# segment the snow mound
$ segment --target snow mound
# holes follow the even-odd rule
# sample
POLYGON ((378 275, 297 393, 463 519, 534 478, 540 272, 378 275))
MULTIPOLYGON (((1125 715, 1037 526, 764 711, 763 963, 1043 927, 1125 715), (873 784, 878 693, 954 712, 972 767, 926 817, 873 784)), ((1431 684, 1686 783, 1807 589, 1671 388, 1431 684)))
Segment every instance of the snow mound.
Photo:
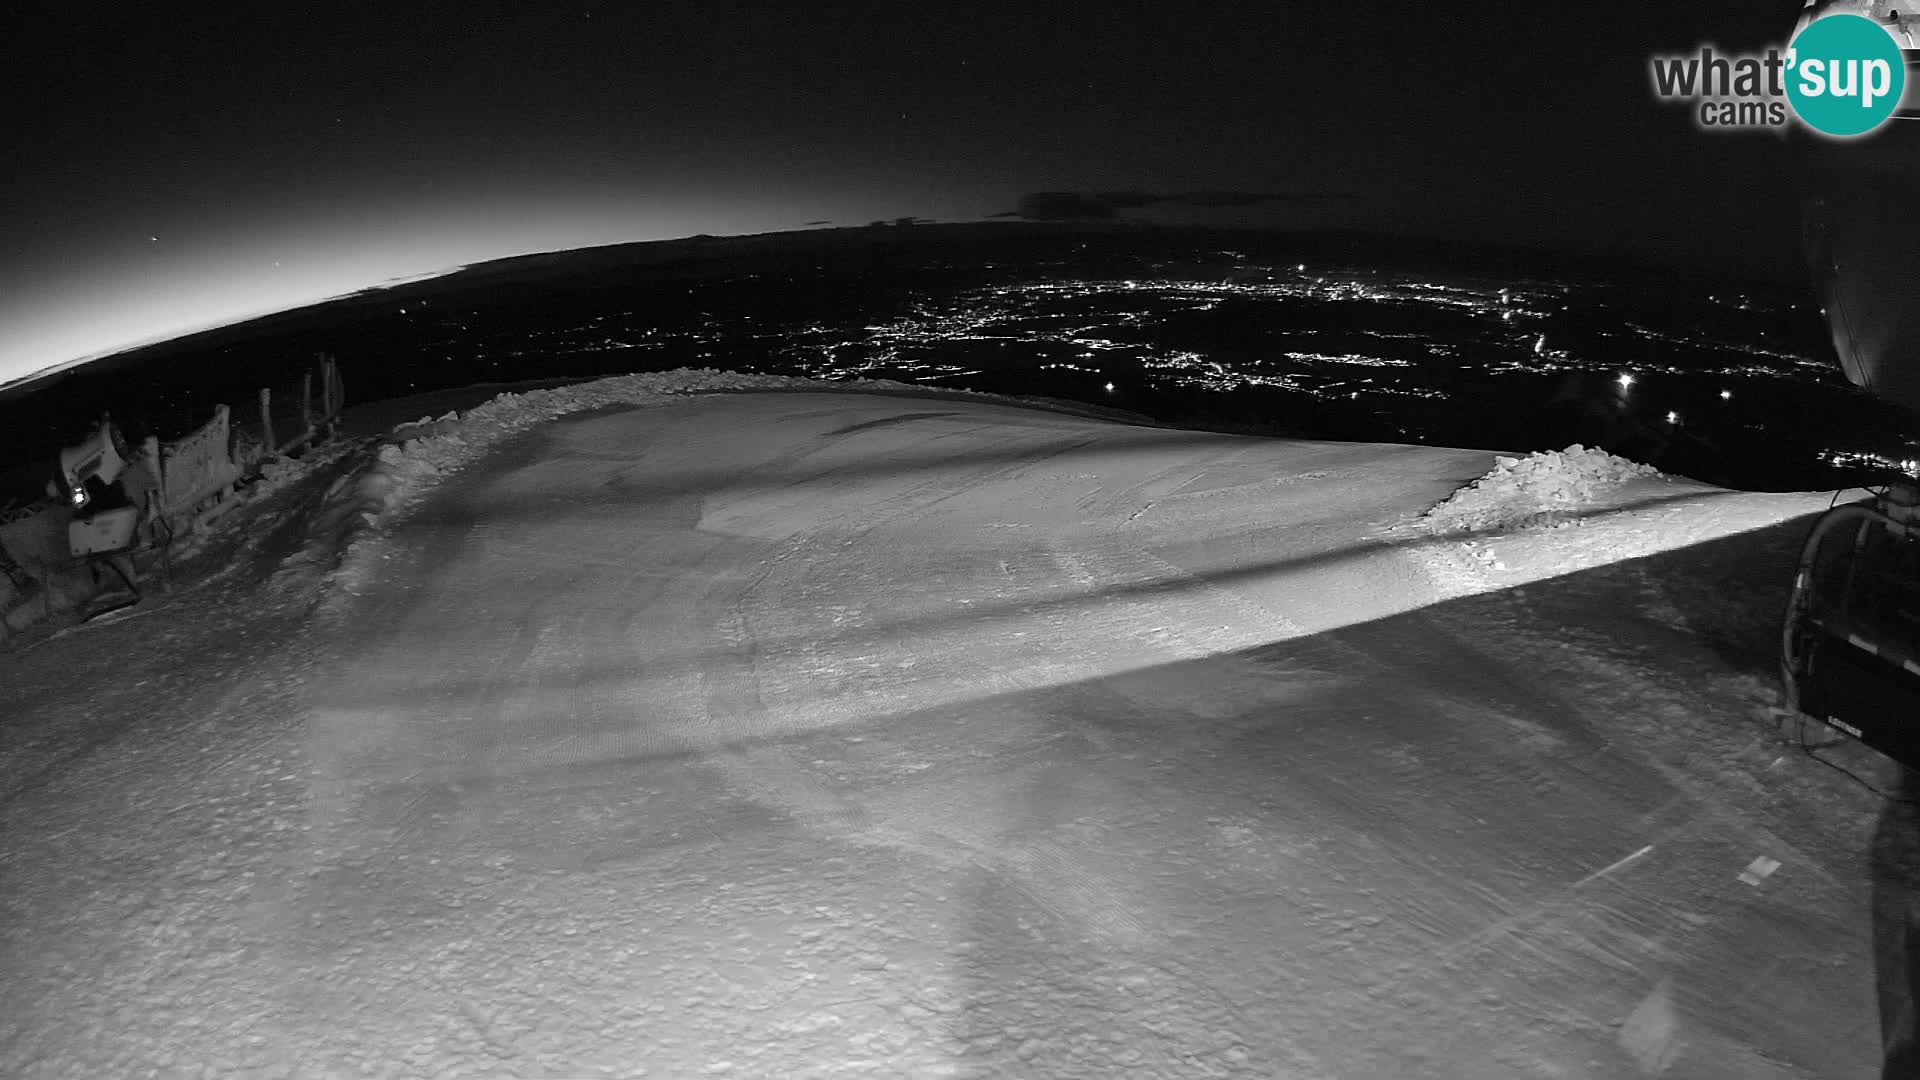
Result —
POLYGON ((1441 533, 1534 531, 1580 525, 1590 510, 1604 505, 1615 490, 1634 479, 1664 476, 1652 467, 1593 448, 1575 444, 1562 451, 1537 452, 1522 458, 1499 456, 1493 469, 1428 510, 1421 520, 1430 530, 1441 533))

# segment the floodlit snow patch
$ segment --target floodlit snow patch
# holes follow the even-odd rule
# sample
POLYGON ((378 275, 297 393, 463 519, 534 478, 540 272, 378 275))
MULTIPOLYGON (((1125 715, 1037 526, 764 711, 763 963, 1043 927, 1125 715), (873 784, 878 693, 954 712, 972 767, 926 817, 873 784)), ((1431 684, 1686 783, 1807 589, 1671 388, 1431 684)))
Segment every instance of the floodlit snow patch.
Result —
POLYGON ((1605 503, 1608 496, 1629 480, 1662 476, 1655 468, 1576 443, 1562 451, 1535 452, 1523 458, 1498 456, 1495 468, 1427 511, 1422 520, 1433 531, 1442 533, 1530 531, 1580 525, 1584 511, 1605 503))
MULTIPOLYGON (((1727 490, 1658 471, 1649 466, 1577 444, 1562 451, 1496 457, 1493 469, 1393 532, 1423 537, 1409 546, 1441 599, 1484 593, 1696 545, 1822 511, 1843 493, 1756 493, 1727 490)), ((1648 616, 1682 627, 1690 621, 1682 608, 1654 599, 1648 616)))

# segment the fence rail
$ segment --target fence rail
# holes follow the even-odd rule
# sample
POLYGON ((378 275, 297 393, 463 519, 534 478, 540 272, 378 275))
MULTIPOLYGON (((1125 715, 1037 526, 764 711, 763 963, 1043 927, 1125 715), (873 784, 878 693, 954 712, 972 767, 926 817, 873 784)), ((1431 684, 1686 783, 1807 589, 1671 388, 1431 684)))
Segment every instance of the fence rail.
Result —
POLYGON ((160 467, 160 513, 170 520, 190 514, 204 501, 222 494, 241 479, 242 469, 231 457, 230 407, 223 404, 216 407, 214 416, 202 427, 177 441, 157 445, 157 457, 160 467))
MULTIPOLYGON (((335 438, 346 395, 336 359, 323 353, 298 383, 276 393, 268 387, 258 390, 258 432, 243 431, 229 404, 216 405, 211 419, 179 439, 164 441, 151 437, 125 452, 127 466, 121 481, 133 505, 141 510, 139 551, 168 561, 172 540, 195 532, 233 503, 227 497, 247 476, 256 475, 265 463, 335 438)), ((49 498, 0 511, 0 639, 21 623, 17 609, 28 594, 37 595, 49 614, 56 591, 69 601, 86 590, 72 581, 80 562, 71 548, 68 534, 74 511, 63 499, 49 498), (63 590, 49 587, 64 578, 63 590)))

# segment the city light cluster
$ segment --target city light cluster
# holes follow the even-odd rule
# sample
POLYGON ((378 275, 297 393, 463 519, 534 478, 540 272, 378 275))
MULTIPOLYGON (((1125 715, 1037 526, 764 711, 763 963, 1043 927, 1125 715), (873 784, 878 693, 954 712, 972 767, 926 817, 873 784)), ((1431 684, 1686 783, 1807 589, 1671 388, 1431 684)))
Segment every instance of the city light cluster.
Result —
MULTIPOLYGON (((1446 400, 1482 376, 1582 375, 1613 383, 1614 400, 1678 429, 1685 421, 1668 394, 1678 379, 1808 378, 1845 383, 1830 363, 1773 342, 1759 323, 1748 340, 1726 340, 1757 310, 1751 298, 1731 297, 1717 307, 1744 313, 1735 322, 1712 310, 1682 311, 1670 325, 1632 317, 1614 292, 1583 292, 1554 281, 1434 280, 1418 275, 1319 265, 1263 266, 1231 251, 1214 260, 1142 263, 1123 277, 1095 277, 1067 262, 1008 267, 943 259, 925 266, 944 279, 992 270, 1013 280, 938 290, 900 279, 899 288, 856 303, 860 313, 839 321, 830 307, 795 302, 783 317, 779 289, 821 279, 803 272, 750 283, 755 295, 772 295, 768 309, 745 310, 727 291, 763 274, 665 290, 647 304, 585 317, 575 324, 519 325, 487 333, 481 312, 408 312, 404 317, 444 328, 431 351, 497 371, 566 356, 644 354, 634 367, 688 363, 839 379, 880 378, 961 385, 1033 376, 1037 392, 1103 394, 1160 388, 1226 393, 1273 389, 1326 402, 1446 400)), ((1706 392, 1731 403, 1734 390, 1709 383, 1706 392)), ((1688 411, 1702 433, 1708 428, 1696 404, 1688 411)))
POLYGON ((1897 458, 1877 452, 1856 450, 1828 450, 1820 453, 1820 459, 1827 464, 1845 468, 1860 468, 1886 472, 1897 472, 1920 478, 1920 458, 1897 458))

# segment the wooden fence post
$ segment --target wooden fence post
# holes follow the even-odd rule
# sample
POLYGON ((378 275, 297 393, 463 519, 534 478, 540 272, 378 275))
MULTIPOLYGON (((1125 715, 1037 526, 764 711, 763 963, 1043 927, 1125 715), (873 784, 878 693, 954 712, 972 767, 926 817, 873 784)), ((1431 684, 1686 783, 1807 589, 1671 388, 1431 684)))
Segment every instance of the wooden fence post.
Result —
POLYGON ((263 459, 276 457, 277 441, 275 437, 271 413, 270 388, 262 387, 259 391, 259 409, 264 441, 263 459))
POLYGON ((303 380, 301 385, 300 412, 303 434, 310 435, 314 427, 314 414, 312 408, 313 372, 309 370, 303 374, 303 380))
POLYGON ((337 436, 339 425, 339 416, 344 406, 344 395, 336 358, 329 354, 322 354, 323 367, 322 369, 325 418, 327 438, 331 439, 337 436))

